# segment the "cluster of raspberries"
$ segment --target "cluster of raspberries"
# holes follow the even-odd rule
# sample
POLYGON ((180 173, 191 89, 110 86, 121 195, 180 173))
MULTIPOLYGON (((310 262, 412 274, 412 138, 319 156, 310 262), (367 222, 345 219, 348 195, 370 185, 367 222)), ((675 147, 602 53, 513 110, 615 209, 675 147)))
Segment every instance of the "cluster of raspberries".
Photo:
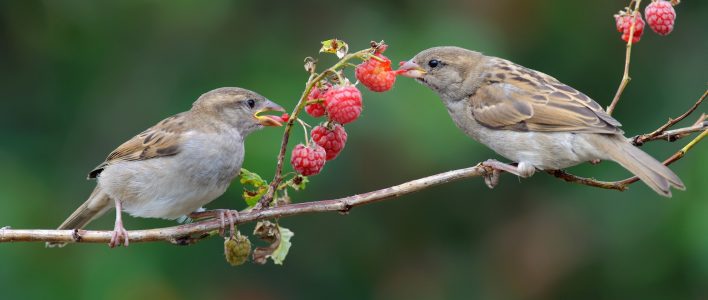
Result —
MULTIPOLYGON (((300 144, 295 147, 291 154, 291 164, 296 172, 304 176, 309 176, 318 174, 324 166, 325 162, 336 158, 345 146, 347 139, 347 134, 343 126, 356 120, 362 112, 362 96, 357 87, 348 83, 342 83, 334 85, 328 82, 318 82, 312 89, 308 95, 305 111, 314 118, 326 117, 327 121, 313 128, 310 133, 312 142, 307 145, 300 144)), ((391 69, 391 60, 382 54, 387 46, 383 44, 375 45, 375 50, 372 56, 355 67, 355 75, 359 82, 370 90, 376 92, 384 92, 391 89, 399 72, 391 69)))

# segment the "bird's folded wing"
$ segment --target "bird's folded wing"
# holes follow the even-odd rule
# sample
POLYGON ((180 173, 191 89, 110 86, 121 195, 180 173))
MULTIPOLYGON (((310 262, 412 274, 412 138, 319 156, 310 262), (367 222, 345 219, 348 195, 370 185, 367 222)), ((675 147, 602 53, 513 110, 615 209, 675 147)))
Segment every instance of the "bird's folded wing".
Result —
POLYGON ((179 114, 166 119, 154 126, 137 135, 121 145, 107 156, 105 161, 98 166, 89 173, 88 178, 95 178, 102 172, 105 167, 120 161, 134 161, 175 155, 179 153, 185 130, 183 116, 179 114))
POLYGON ((470 101, 474 118, 480 123, 489 127, 520 131, 560 132, 621 133, 619 122, 605 113, 601 106, 582 93, 543 73, 526 68, 501 59, 495 59, 482 84, 474 94, 470 96, 470 101))

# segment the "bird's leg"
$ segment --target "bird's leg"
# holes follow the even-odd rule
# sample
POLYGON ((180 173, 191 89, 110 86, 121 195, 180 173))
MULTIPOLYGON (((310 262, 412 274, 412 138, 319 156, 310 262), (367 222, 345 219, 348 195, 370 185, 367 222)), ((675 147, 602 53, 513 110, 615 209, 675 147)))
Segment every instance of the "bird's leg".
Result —
POLYGON ((490 174, 485 174, 487 175, 483 176, 485 183, 490 189, 492 189, 498 184, 501 172, 502 171, 500 171, 496 169, 492 169, 490 174))
POLYGON ((525 162, 519 162, 516 168, 518 173, 517 175, 520 177, 525 178, 526 178, 530 177, 535 173, 536 169, 534 166, 525 162))
POLYGON ((213 218, 217 218, 220 220, 221 224, 219 231, 220 236, 224 236, 226 227, 227 219, 229 224, 230 235, 232 238, 235 233, 235 228, 234 213, 237 217, 239 212, 226 209, 216 209, 214 210, 196 212, 189 213, 189 217, 193 219, 213 218))
POLYGON ((520 176, 517 166, 510 165, 493 159, 489 159, 481 163, 481 166, 486 167, 487 167, 493 170, 504 171, 515 175, 520 176))
POLYGON ((123 238, 123 245, 127 247, 129 244, 129 239, 127 230, 124 227, 122 221, 122 205, 119 199, 115 199, 116 218, 115 220, 114 229, 112 233, 112 237, 108 246, 112 248, 121 244, 121 238, 123 238))
POLYGON ((480 165, 489 169, 490 173, 484 176, 485 182, 487 186, 491 189, 495 187, 498 183, 501 172, 507 172, 523 178, 526 178, 532 176, 536 170, 534 166, 524 162, 518 163, 516 166, 504 163, 493 159, 489 159, 481 163, 480 165))

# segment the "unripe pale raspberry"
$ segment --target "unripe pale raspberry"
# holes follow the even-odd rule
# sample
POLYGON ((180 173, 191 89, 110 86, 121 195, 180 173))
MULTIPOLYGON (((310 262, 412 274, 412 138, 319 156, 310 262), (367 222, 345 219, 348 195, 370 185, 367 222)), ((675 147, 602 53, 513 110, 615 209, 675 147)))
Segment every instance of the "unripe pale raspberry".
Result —
POLYGON ((641 38, 645 24, 644 20, 642 18, 641 13, 637 12, 635 16, 633 16, 627 12, 621 12, 618 14, 614 15, 618 31, 622 33, 621 39, 628 43, 632 23, 636 21, 634 28, 634 33, 632 39, 632 43, 638 42, 641 38))
POLYGON ((291 164, 296 172, 304 176, 309 176, 318 174, 322 169, 326 160, 326 152, 324 148, 314 143, 313 143, 308 147, 302 144, 298 144, 293 150, 291 154, 291 164))
POLYGON ((647 23, 652 30, 658 34, 664 36, 669 34, 673 29, 676 17, 676 13, 673 7, 669 1, 661 0, 654 0, 645 8, 645 15, 647 23))
POLYGON ((360 91, 355 86, 349 85, 344 86, 333 86, 325 95, 325 106, 330 120, 332 120, 341 124, 347 124, 357 119, 361 113, 362 109, 362 97, 360 91))
POLYGON ((343 127, 338 124, 334 124, 331 129, 321 125, 314 128, 311 132, 311 136, 313 141, 324 148, 326 152, 326 160, 333 160, 343 149, 347 140, 347 134, 343 127))
POLYGON ((233 266, 241 265, 246 262, 250 254, 251 250, 251 244, 248 237, 242 235, 239 233, 234 237, 225 239, 224 245, 225 251, 225 255, 227 262, 233 266))

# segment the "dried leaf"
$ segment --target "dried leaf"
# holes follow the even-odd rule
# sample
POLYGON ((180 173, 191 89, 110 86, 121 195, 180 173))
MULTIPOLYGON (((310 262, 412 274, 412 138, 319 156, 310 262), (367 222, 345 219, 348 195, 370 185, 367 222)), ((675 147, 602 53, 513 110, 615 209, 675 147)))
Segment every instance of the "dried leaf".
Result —
POLYGON ((252 257, 254 262, 260 264, 265 264, 268 258, 271 258, 275 264, 282 265, 287 255, 292 244, 290 240, 295 235, 292 231, 269 221, 260 221, 254 230, 254 234, 261 239, 270 243, 270 245, 266 247, 257 247, 253 252, 252 257))
POLYGON ((331 40, 322 41, 322 47, 319 52, 331 53, 336 54, 338 58, 342 58, 347 54, 349 49, 348 44, 343 41, 336 39, 329 39, 331 40))
POLYGON ((309 56, 305 58, 304 62, 304 66, 305 70, 309 73, 313 73, 315 71, 316 67, 317 60, 309 56))
POLYGON ((296 190, 304 190, 309 182, 309 181, 308 177, 299 175, 298 175, 293 178, 287 182, 288 186, 289 186, 296 190))
POLYGON ((286 228, 278 226, 279 231, 280 235, 280 242, 278 246, 275 250, 270 256, 274 263, 278 265, 282 265, 287 255, 292 244, 290 240, 294 236, 294 232, 286 228))

